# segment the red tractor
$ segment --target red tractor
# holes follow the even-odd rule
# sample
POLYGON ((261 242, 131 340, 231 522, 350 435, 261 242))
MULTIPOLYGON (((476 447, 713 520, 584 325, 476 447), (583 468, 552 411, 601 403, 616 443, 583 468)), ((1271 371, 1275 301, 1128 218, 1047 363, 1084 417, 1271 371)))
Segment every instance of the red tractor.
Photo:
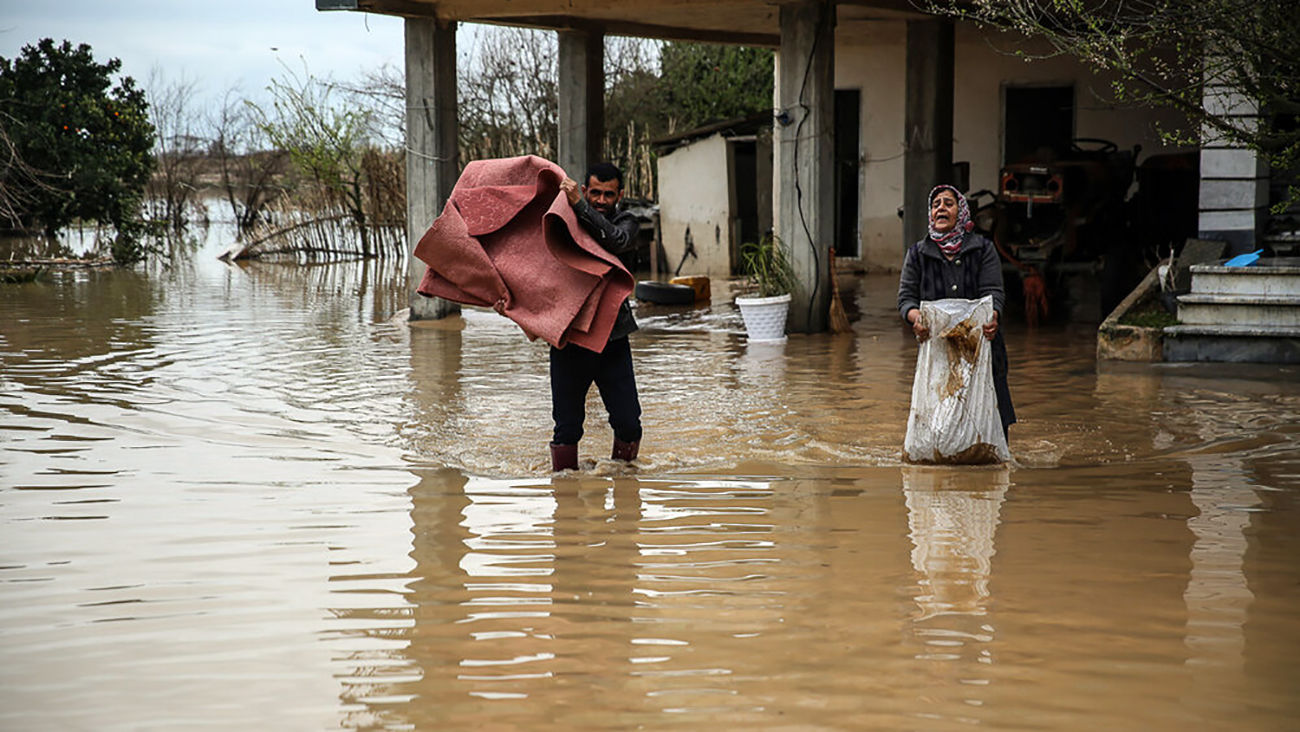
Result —
MULTIPOLYGON (((1007 165, 1001 169, 997 194, 984 191, 974 194, 976 226, 991 236, 1009 269, 1019 275, 1027 323, 1034 325, 1050 316, 1052 304, 1063 293, 1062 280, 1067 273, 1103 272, 1109 255, 1126 246, 1126 196, 1134 178, 1138 147, 1122 151, 1112 142, 1078 137, 1065 152, 1041 151, 1034 160, 1007 165), (992 194, 992 202, 978 207, 979 196, 992 194)), ((1103 276, 1102 309, 1107 310, 1116 293, 1108 291, 1103 276)))

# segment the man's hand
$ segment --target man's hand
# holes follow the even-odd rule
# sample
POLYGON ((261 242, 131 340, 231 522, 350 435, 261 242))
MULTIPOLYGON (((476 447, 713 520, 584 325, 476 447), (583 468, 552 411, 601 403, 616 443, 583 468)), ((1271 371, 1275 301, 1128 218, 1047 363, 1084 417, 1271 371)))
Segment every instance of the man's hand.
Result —
POLYGON ((923 342, 929 338, 930 333, 929 329, 924 323, 921 317, 920 309, 914 308, 907 312, 907 318, 912 327, 914 333, 918 342, 923 342))
POLYGON ((998 330, 999 324, 999 318, 998 314, 995 310, 991 321, 982 327, 985 337, 990 341, 994 339, 998 330))
POLYGON ((575 180, 566 177, 560 184, 560 188, 565 194, 571 206, 575 206, 581 201, 582 193, 580 186, 575 180))

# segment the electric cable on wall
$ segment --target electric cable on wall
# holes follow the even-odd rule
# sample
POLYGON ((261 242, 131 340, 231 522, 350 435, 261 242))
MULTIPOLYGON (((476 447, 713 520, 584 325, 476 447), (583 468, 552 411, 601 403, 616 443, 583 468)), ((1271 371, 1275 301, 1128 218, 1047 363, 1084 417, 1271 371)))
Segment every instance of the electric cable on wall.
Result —
POLYGON ((808 306, 810 314, 814 312, 816 299, 820 286, 821 270, 819 253, 807 222, 802 205, 802 189, 800 181, 799 160, 799 151, 802 127, 809 115, 809 108, 804 101, 812 65, 821 36, 824 31, 824 25, 831 17, 830 12, 823 12, 816 25, 813 41, 806 63, 796 106, 803 113, 796 127, 794 138, 793 169, 796 198, 796 209, 813 257, 813 286, 810 293, 808 306))

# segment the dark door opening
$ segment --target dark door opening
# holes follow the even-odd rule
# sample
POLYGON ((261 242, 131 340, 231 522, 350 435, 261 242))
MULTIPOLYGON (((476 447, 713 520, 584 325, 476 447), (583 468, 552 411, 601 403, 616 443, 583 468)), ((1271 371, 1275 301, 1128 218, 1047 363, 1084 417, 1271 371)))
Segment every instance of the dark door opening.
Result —
POLYGON ((1074 90, 1072 86, 1036 86, 1032 87, 1005 87, 1004 92, 1004 121, 1003 164, 1034 162, 1049 162, 1069 151, 1074 135, 1074 90))
POLYGON ((739 247, 746 242, 758 242, 763 234, 759 227, 758 202, 758 175, 757 146, 755 141, 749 140, 734 140, 730 142, 730 154, 732 170, 731 233, 731 246, 730 255, 732 271, 736 271, 739 264, 739 247))
POLYGON ((836 90, 834 99, 835 109, 834 127, 835 137, 835 244, 837 256, 859 257, 859 182, 860 90, 846 90, 836 90))

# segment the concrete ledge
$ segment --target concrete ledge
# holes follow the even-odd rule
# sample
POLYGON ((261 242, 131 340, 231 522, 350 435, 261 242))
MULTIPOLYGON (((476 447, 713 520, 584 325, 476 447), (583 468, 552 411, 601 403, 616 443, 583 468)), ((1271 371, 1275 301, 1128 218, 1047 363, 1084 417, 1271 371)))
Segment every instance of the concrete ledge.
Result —
POLYGON ((1257 276, 1261 274, 1300 275, 1300 258, 1292 257, 1275 257, 1273 258, 1262 258, 1254 265, 1246 267, 1227 267, 1220 264, 1204 264, 1194 265, 1191 270, 1193 274, 1200 273, 1245 276, 1257 276))
POLYGON ((1200 295, 1212 294, 1227 295, 1284 296, 1300 297, 1300 257, 1262 258, 1256 265, 1245 267, 1226 267, 1220 264, 1206 265, 1195 265, 1190 268, 1193 294, 1200 295))
POLYGON ((1136 306, 1150 297, 1158 297, 1160 268, 1170 260, 1164 260, 1147 274, 1137 287, 1124 298, 1099 326, 1096 352, 1098 360, 1147 361, 1165 361, 1163 351, 1163 334, 1159 328, 1120 324, 1120 319, 1136 306))
POLYGON ((1116 324, 1110 326, 1099 328, 1097 346, 1097 359, 1104 360, 1158 362, 1164 360, 1163 335, 1160 329, 1155 328, 1116 324))
POLYGON ((1300 306, 1300 294, 1292 295, 1288 294, 1218 293, 1201 293, 1193 292, 1179 297, 1179 304, 1240 305, 1253 305, 1282 307, 1289 306, 1300 306))
POLYGON ((1300 364, 1300 328, 1290 328, 1291 336, 1276 334, 1277 329, 1217 326, 1202 327, 1190 326, 1173 326, 1165 329, 1163 344, 1165 361, 1174 362, 1247 362, 1300 364), (1258 332, 1264 330, 1275 331, 1267 334, 1258 332), (1238 333, 1228 333, 1232 329, 1238 333))
POLYGON ((1185 325, 1249 326, 1270 327, 1300 327, 1300 296, 1279 295, 1269 296, 1241 295, 1191 295, 1178 297, 1178 319, 1185 325))
POLYGON ((1222 335, 1228 337, 1260 337, 1286 339, 1300 339, 1300 326, 1235 325, 1219 325, 1182 324, 1163 328, 1165 336, 1181 337, 1222 335))

